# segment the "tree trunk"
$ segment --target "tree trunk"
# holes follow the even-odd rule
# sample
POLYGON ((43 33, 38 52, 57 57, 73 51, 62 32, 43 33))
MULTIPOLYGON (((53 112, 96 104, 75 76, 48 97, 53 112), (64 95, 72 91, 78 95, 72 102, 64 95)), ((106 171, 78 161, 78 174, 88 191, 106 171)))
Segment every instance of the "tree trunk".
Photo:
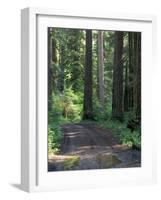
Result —
POLYGON ((134 69, 132 68, 134 68, 133 63, 133 54, 134 50, 133 52, 134 47, 132 46, 134 46, 133 43, 134 45, 133 40, 133 33, 131 32, 128 33, 129 50, 129 81, 128 79, 129 83, 129 96, 128 105, 129 103, 128 107, 130 111, 133 111, 133 89, 134 91, 133 84, 133 73, 134 69))
POLYGON ((135 104, 134 109, 136 118, 140 119, 141 117, 141 33, 135 33, 134 44, 135 42, 135 49, 134 47, 135 51, 134 53, 135 55, 135 67, 134 80, 135 80, 134 84, 135 88, 134 97, 134 106, 135 104))
POLYGON ((86 30, 86 47, 85 68, 84 86, 84 97, 83 114, 83 119, 92 119, 92 30, 86 30))
POLYGON ((50 28, 48 28, 48 95, 50 99, 52 92, 53 81, 52 78, 52 72, 53 74, 52 67, 52 29, 50 28))
POLYGON ((104 55, 103 42, 103 31, 98 31, 98 88, 99 98, 100 104, 103 109, 104 106, 104 57, 103 53, 104 55))
POLYGON ((141 119, 141 33, 135 32, 129 32, 129 108, 133 113, 135 118, 141 119))
POLYGON ((56 49, 56 42, 55 38, 52 38, 52 43, 51 41, 52 45, 52 52, 51 56, 52 54, 51 58, 52 56, 52 60, 55 64, 57 62, 57 58, 56 49))
POLYGON ((128 67, 126 64, 125 73, 125 79, 124 94, 124 111, 127 112, 129 111, 128 105, 129 103, 128 104, 129 96, 129 91, 128 78, 128 74, 129 76, 128 71, 128 67))
POLYGON ((134 66, 133 71, 133 111, 136 117, 137 100, 137 67, 138 69, 137 62, 138 62, 137 59, 138 56, 137 55, 138 50, 136 49, 138 48, 137 33, 133 33, 133 38, 134 36, 133 43, 134 41, 133 56, 133 62, 134 66))
POLYGON ((112 114, 113 118, 120 120, 122 120, 123 116, 123 63, 122 59, 123 49, 123 32, 118 31, 118 32, 115 33, 115 52, 114 61, 113 78, 113 87, 112 110, 112 114))
POLYGON ((138 117, 141 121, 141 33, 138 33, 138 63, 137 67, 138 65, 137 70, 137 109, 136 114, 137 112, 137 119, 138 117))

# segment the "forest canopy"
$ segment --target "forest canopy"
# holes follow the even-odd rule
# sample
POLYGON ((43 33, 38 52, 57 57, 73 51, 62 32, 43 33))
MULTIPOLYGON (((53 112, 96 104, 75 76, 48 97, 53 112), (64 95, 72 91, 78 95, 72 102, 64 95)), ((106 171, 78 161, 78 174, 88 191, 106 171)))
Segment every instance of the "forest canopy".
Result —
POLYGON ((71 29, 69 28, 53 28, 49 27, 48 30, 48 147, 49 153, 59 151, 62 137, 61 125, 67 123, 76 123, 82 121, 93 121, 100 126, 110 128, 114 130, 114 134, 124 143, 128 143, 130 145, 135 145, 140 148, 141 140, 141 32, 112 31, 71 29))

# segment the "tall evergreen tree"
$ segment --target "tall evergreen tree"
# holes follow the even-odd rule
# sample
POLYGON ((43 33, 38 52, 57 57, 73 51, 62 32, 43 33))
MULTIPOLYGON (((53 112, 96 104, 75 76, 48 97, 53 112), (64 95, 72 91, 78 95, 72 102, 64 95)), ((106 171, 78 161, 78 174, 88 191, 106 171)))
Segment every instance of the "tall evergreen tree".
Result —
POLYGON ((129 110, 128 104, 130 103, 128 103, 129 99, 129 90, 128 75, 129 75, 128 72, 128 67, 126 64, 125 71, 125 76, 124 91, 124 111, 126 112, 130 111, 129 110))
POLYGON ((138 33, 138 61, 137 76, 137 110, 136 113, 137 111, 137 116, 141 121, 141 33, 138 33))
POLYGON ((134 107, 135 117, 139 119, 141 118, 141 33, 137 32, 135 33, 134 34, 134 64, 135 68, 134 73, 134 95, 133 93, 134 97, 134 107))
POLYGON ((53 86, 53 77, 52 79, 53 75, 52 60, 52 51, 53 53, 52 48, 52 28, 48 28, 48 92, 49 98, 51 97, 53 86))
POLYGON ((133 111, 134 103, 134 83, 133 85, 134 79, 134 74, 133 76, 134 72, 134 36, 133 32, 129 32, 128 35, 129 51, 129 74, 128 78, 129 86, 129 91, 128 98, 129 96, 128 103, 129 104, 128 107, 131 112, 133 111))
POLYGON ((100 104, 103 109, 104 106, 104 54, 103 39, 103 31, 98 31, 98 88, 99 98, 100 104))
POLYGON ((92 114, 92 82, 92 30, 86 30, 86 48, 85 63, 85 67, 84 84, 84 97, 83 114, 83 119, 92 119, 93 115, 92 114))
POLYGON ((113 118, 115 118, 119 120, 122 120, 123 116, 123 61, 122 57, 123 53, 123 32, 119 31, 118 30, 115 34, 115 51, 114 60, 113 77, 113 88, 112 105, 112 114, 113 118))

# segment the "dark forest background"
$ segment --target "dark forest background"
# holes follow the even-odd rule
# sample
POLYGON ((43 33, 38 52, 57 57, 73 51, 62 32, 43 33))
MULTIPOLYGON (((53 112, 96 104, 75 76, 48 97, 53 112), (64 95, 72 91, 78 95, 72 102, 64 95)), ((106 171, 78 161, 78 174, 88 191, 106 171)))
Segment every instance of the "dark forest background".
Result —
POLYGON ((121 142, 140 149, 141 147, 141 32, 110 31, 88 30, 57 28, 48 28, 48 153, 55 153, 59 152, 61 141, 63 137, 61 130, 61 125, 67 123, 77 123, 81 121, 85 123, 92 122, 102 127, 110 128, 115 136, 119 138, 121 142))

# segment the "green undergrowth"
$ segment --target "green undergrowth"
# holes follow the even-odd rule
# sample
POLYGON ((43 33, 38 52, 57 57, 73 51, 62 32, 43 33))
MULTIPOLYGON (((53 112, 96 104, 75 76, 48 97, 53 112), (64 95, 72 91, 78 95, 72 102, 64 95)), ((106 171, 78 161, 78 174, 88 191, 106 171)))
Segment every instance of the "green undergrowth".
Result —
POLYGON ((71 123, 75 123, 80 121, 81 120, 82 110, 83 98, 83 94, 80 92, 74 93, 74 91, 70 88, 63 90, 63 93, 58 92, 53 92, 52 96, 49 98, 48 105, 48 153, 50 154, 54 154, 59 153, 63 137, 63 133, 61 128, 63 124, 71 123))
POLYGON ((124 113, 124 118, 121 122, 117 120, 112 119, 111 114, 111 105, 106 105, 104 109, 101 108, 97 100, 96 99, 93 108, 93 120, 86 120, 81 121, 82 117, 83 103, 83 92, 75 92, 70 88, 63 90, 63 93, 57 92, 53 92, 52 96, 49 98, 48 105, 48 154, 57 154, 60 150, 63 137, 63 133, 61 128, 63 124, 72 123, 82 123, 91 126, 96 125, 104 128, 108 128, 112 130, 114 137, 119 138, 120 142, 127 145, 131 147, 134 146, 141 149, 141 131, 138 127, 132 132, 127 127, 128 121, 134 117, 132 112, 124 113))
POLYGON ((97 125, 104 128, 108 128, 112 130, 114 137, 118 138, 122 144, 128 145, 130 147, 138 147, 136 148, 141 149, 141 130, 139 128, 131 132, 131 130, 127 128, 127 122, 121 122, 116 120, 110 119, 106 120, 99 121, 98 120, 97 125))

